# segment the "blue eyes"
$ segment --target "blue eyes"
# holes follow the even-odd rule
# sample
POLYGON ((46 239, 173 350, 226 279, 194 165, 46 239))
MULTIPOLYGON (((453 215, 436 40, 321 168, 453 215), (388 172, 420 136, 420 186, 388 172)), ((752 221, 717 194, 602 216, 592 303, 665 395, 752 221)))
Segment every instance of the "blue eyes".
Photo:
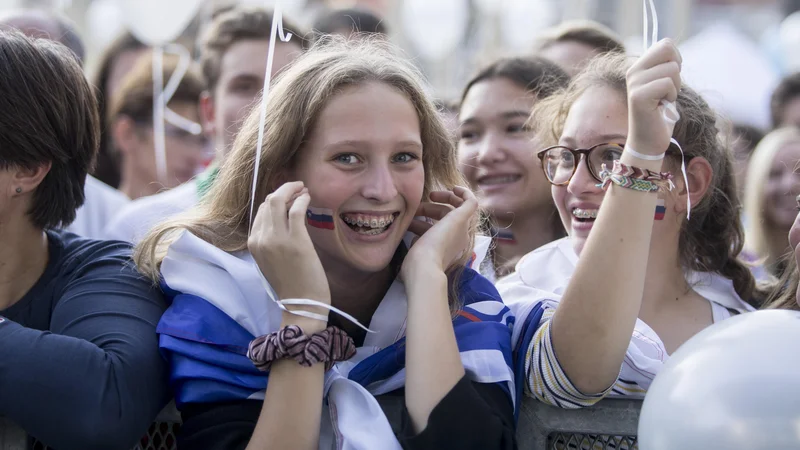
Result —
MULTIPOLYGON (((356 154, 348 153, 343 153, 333 157, 332 161, 345 165, 353 165, 361 162, 360 158, 356 154)), ((407 164, 419 159, 419 158, 416 154, 408 152, 395 154, 392 158, 392 162, 403 164, 407 164)))
POLYGON ((406 163, 411 162, 417 159, 418 159, 417 156, 411 153, 400 153, 393 158, 395 162, 406 163))
POLYGON ((334 157, 333 160, 336 162, 344 164, 355 164, 359 162, 357 157, 355 155, 351 154, 341 154, 334 157))

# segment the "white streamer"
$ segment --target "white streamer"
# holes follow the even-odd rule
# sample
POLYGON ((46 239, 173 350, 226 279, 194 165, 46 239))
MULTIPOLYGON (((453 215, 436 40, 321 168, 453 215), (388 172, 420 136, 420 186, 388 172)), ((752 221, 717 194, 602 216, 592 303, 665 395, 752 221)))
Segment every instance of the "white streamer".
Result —
MULTIPOLYGON (((658 32, 659 28, 657 12, 653 0, 643 0, 643 48, 645 52, 648 49, 658 41, 658 32), (648 13, 648 4, 652 15, 652 29, 650 42, 648 44, 648 24, 649 20, 648 13)), ((666 122, 674 124, 681 118, 674 103, 669 101, 664 100, 659 103, 662 108, 662 114, 666 122)))
MULTIPOLYGON (((252 230, 253 215, 263 141, 268 98, 274 55, 274 50, 277 37, 283 42, 287 42, 293 37, 291 33, 285 34, 283 30, 281 4, 280 0, 275 3, 273 14, 273 18, 269 44, 269 48, 260 108, 260 118, 252 186, 250 206, 250 222, 248 235, 252 230)), ((287 299, 281 300, 273 299, 280 309, 292 314, 326 322, 329 320, 326 316, 302 310, 289 310, 285 305, 301 305, 321 307, 338 314, 371 334, 375 332, 360 323, 353 316, 330 305, 312 299, 287 299)), ((265 289, 270 293, 269 284, 256 264, 256 269, 261 276, 265 289)))
POLYGON ((157 177, 161 183, 166 183, 167 179, 165 138, 165 124, 164 119, 166 101, 165 103, 163 76, 163 57, 164 49, 161 45, 153 49, 153 87, 154 91, 153 104, 153 116, 154 148, 155 152, 157 177))
POLYGON ((166 183, 167 179, 166 154, 166 140, 165 121, 195 135, 203 133, 201 125, 182 116, 169 109, 167 105, 177 90, 191 63, 191 55, 185 47, 179 44, 167 44, 169 45, 155 47, 153 51, 153 120, 154 142, 157 176, 160 182, 166 183), (180 58, 165 87, 163 76, 163 56, 165 52, 176 55, 180 58))
POLYGON ((273 63, 276 38, 279 35, 281 42, 287 42, 291 39, 292 33, 284 34, 282 21, 281 4, 280 0, 277 0, 274 7, 267 62, 264 79, 264 85, 262 91, 262 100, 260 108, 260 117, 252 187, 249 218, 249 229, 248 236, 252 229, 252 223, 259 169, 264 135, 265 119, 267 108, 267 102, 271 78, 271 74, 273 63))
POLYGON ((278 300, 270 294, 274 292, 258 266, 254 260, 253 264, 260 277, 263 286, 269 297, 273 299, 280 309, 294 315, 305 317, 328 323, 328 316, 303 310, 290 310, 285 305, 295 305, 314 306, 321 307, 337 314, 338 314, 359 327, 369 333, 376 333, 374 331, 361 324, 355 317, 333 306, 316 300, 308 299, 300 299, 294 298, 278 300))
MULTIPOLYGON (((642 0, 643 6, 643 50, 645 51, 658 41, 658 18, 654 0, 642 0), (648 26, 649 22, 648 11, 648 5, 652 15, 652 30, 649 44, 648 41, 648 26)), ((667 123, 674 125, 680 119, 680 115, 677 110, 675 103, 663 99, 660 104, 663 119, 667 123)), ((681 154, 682 161, 681 164, 681 169, 687 193, 687 220, 690 220, 691 206, 691 202, 689 192, 689 186, 685 163, 685 155, 679 143, 673 137, 669 140, 677 146, 681 154)))
POLYGON ((189 68, 191 64, 191 55, 188 49, 183 45, 172 43, 165 46, 164 51, 179 57, 177 65, 164 89, 165 119, 167 122, 180 128, 194 135, 198 135, 202 133, 202 126, 198 123, 188 119, 176 113, 167 106, 179 87, 181 82, 189 68))

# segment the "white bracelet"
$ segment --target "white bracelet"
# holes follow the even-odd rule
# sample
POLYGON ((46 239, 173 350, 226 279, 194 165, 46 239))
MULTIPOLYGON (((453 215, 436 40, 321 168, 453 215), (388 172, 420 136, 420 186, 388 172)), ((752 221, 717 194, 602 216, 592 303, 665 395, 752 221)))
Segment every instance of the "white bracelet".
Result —
POLYGON ((664 159, 666 152, 662 153, 658 155, 648 155, 642 154, 636 151, 630 146, 626 145, 624 148, 624 151, 637 158, 648 161, 659 161, 664 159))

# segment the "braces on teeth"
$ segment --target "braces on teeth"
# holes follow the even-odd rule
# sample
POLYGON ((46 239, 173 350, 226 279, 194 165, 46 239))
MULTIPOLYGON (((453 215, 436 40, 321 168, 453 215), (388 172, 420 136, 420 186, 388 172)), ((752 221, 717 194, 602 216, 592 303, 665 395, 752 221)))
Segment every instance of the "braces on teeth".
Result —
POLYGON ((573 210, 573 215, 578 218, 585 219, 596 219, 597 217, 597 211, 590 211, 577 208, 573 210))
POLYGON ((343 220, 348 224, 362 227, 379 228, 384 228, 392 223, 394 219, 394 217, 387 219, 364 219, 360 218, 356 219, 346 216, 342 216, 343 220))

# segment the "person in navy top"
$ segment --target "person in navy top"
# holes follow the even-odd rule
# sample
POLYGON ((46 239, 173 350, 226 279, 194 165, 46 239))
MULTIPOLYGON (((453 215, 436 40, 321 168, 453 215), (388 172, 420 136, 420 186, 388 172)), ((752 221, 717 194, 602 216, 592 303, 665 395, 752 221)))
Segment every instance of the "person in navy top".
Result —
POLYGON ((130 258, 131 246, 122 242, 88 240, 60 229, 72 222, 84 200, 84 183, 98 148, 100 123, 95 97, 74 55, 64 46, 48 40, 32 40, 17 32, 0 32, 0 227, 0 343, 0 413, 46 445, 60 449, 129 449, 136 443, 168 399, 165 364, 159 355, 155 327, 166 306, 156 286, 137 273, 130 258))

